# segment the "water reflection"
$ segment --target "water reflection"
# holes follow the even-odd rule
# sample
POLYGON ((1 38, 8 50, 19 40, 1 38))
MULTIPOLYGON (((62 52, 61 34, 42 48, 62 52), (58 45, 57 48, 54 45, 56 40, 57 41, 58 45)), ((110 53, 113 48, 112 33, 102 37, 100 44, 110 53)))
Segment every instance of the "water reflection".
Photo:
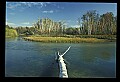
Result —
POLYGON ((6 43, 8 41, 17 41, 18 37, 14 37, 12 38, 5 38, 6 43))

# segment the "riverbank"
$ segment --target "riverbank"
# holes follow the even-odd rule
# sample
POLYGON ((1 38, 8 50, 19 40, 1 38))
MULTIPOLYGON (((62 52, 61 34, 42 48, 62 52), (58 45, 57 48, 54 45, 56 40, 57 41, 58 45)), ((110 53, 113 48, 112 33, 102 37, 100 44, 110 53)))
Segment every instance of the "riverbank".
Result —
POLYGON ((44 37, 38 36, 40 37, 36 36, 31 36, 27 37, 22 38, 27 41, 33 41, 38 42, 51 43, 95 43, 108 42, 112 42, 116 40, 101 39, 95 38, 84 38, 76 37, 72 38, 68 37, 70 38, 66 37, 44 37))
POLYGON ((14 29, 6 28, 5 31, 5 37, 8 38, 13 38, 18 36, 18 34, 16 30, 14 29))

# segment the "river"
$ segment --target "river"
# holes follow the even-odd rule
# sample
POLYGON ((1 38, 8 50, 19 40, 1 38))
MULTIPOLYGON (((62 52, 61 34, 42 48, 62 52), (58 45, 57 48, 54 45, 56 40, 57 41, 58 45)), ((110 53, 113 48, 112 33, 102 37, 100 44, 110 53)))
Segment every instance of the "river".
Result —
POLYGON ((5 77, 59 77, 59 72, 58 63, 56 63, 55 58, 55 52, 60 51, 62 54, 70 45, 71 47, 71 48, 64 56, 65 62, 67 66, 69 79, 70 78, 87 78, 92 77, 92 78, 96 77, 100 78, 105 77, 115 78, 116 76, 116 42, 100 43, 47 43, 35 42, 25 41, 19 37, 17 38, 12 39, 8 38, 6 39, 5 50, 5 77))

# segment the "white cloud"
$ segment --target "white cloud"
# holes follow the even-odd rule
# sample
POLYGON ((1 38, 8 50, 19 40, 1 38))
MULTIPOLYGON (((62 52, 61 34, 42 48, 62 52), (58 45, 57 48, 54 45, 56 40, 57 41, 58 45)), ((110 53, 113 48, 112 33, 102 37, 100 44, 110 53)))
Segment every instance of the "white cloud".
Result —
POLYGON ((17 8, 15 7, 21 6, 21 4, 16 2, 8 2, 7 4, 6 2, 7 8, 12 9, 17 8))
POLYGON ((29 25, 20 25, 18 26, 27 27, 34 27, 31 25, 27 26, 29 25))
POLYGON ((49 11, 42 11, 42 13, 53 13, 55 11, 51 10, 49 11))
POLYGON ((30 26, 26 26, 29 27, 34 27, 32 25, 30 26))
MULTIPOLYGON (((41 8, 45 7, 49 4, 50 4, 59 9, 63 9, 65 8, 59 5, 54 2, 50 3, 52 2, 6 2, 6 8, 14 10, 15 8, 20 7, 21 7, 20 11, 24 11, 23 10, 27 8, 25 7, 29 7, 36 6, 36 7, 41 9, 41 8), (24 7, 24 8, 23 9, 23 7, 24 7)), ((53 13, 53 11, 49 11, 51 12, 47 12, 49 13, 53 13)), ((47 13, 46 10, 45 13, 47 13)))
POLYGON ((25 22, 20 24, 14 24, 16 23, 6 21, 6 25, 8 25, 14 27, 23 26, 24 27, 28 26, 26 27, 32 27, 32 24, 31 26, 29 22, 25 22))
POLYGON ((12 27, 16 27, 17 25, 15 23, 9 22, 6 21, 6 25, 8 25, 12 27))
POLYGON ((40 6, 41 8, 46 6, 46 5, 51 3, 49 2, 6 2, 6 4, 7 8, 11 9, 15 9, 17 7, 25 5, 25 6, 29 7, 36 6, 40 6))
POLYGON ((69 27, 81 27, 78 25, 72 25, 69 27))
POLYGON ((10 22, 6 22, 6 25, 13 25, 14 27, 15 23, 10 22))
POLYGON ((22 24, 29 25, 31 23, 27 22, 23 22, 25 23, 20 23, 22 24))
POLYGON ((78 21, 71 20, 67 20, 67 22, 72 23, 70 22, 74 23, 72 22, 76 23, 78 21))

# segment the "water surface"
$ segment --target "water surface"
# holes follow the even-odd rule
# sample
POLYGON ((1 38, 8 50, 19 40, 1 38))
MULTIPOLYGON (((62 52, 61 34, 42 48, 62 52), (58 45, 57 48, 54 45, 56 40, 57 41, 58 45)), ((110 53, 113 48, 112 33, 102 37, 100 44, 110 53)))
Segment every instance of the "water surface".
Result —
POLYGON ((29 76, 36 77, 58 77, 59 75, 59 70, 58 65, 55 60, 55 52, 60 51, 62 54, 70 45, 71 47, 70 51, 66 54, 65 54, 64 58, 66 62, 68 70, 68 76, 71 78, 78 78, 97 77, 116 77, 116 44, 115 42, 101 43, 45 43, 35 42, 25 41, 20 38, 15 38, 13 39, 6 39, 5 52, 5 76, 8 77, 24 77, 26 76, 31 77, 29 76))

